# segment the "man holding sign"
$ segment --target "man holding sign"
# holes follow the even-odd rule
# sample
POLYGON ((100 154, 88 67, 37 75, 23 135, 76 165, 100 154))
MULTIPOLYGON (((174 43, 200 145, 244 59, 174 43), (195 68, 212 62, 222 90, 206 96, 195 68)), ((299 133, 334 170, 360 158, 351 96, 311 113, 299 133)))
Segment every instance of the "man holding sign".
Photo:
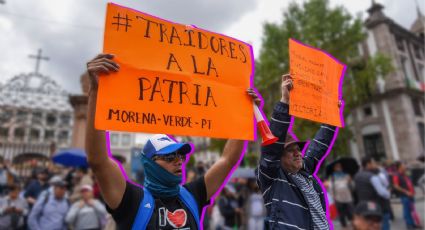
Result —
POLYGON ((336 137, 337 129, 333 126, 323 124, 313 140, 309 145, 303 158, 301 151, 305 148, 306 143, 295 140, 288 131, 291 121, 291 115, 289 115, 289 92, 293 87, 293 79, 288 75, 282 76, 281 93, 281 99, 276 105, 273 112, 270 123, 270 128, 273 134, 280 139, 276 143, 262 147, 260 163, 256 170, 257 178, 257 182, 262 192, 267 212, 267 217, 265 220, 266 229, 330 229, 326 216, 326 207, 324 194, 317 180, 313 175, 319 165, 320 161, 332 147, 332 140, 336 137))
MULTIPOLYGON (((192 151, 192 147, 186 143, 179 143, 167 136, 162 134, 155 135, 146 142, 141 156, 145 171, 145 181, 143 189, 126 181, 115 161, 108 157, 105 138, 105 131, 95 129, 94 122, 96 107, 96 100, 98 93, 98 79, 116 77, 108 74, 119 71, 119 65, 113 60, 114 56, 110 54, 101 54, 87 64, 88 72, 90 79, 90 88, 88 102, 86 141, 86 150, 89 164, 99 183, 103 197, 110 212, 117 223, 119 229, 200 229, 200 219, 202 208, 208 204, 210 199, 219 189, 232 169, 237 163, 242 153, 244 142, 240 140, 228 140, 225 146, 220 159, 206 172, 205 176, 183 186, 179 186, 182 180, 182 165, 187 154, 192 151)), ((248 95, 258 104, 261 100, 249 89, 248 95)))

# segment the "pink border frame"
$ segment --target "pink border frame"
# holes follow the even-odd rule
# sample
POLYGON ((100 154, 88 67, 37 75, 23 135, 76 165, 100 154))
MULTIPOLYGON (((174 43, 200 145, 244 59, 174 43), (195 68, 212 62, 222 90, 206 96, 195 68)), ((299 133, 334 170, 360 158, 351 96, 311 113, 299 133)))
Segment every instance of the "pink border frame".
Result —
MULTIPOLYGON (((329 206, 329 202, 327 194, 328 194, 326 189, 323 184, 323 183, 317 175, 318 170, 319 171, 320 167, 323 162, 327 157, 332 149, 338 135, 339 131, 339 127, 336 127, 334 135, 332 140, 325 154, 321 159, 316 167, 315 171, 312 175, 318 182, 321 188, 324 193, 325 201, 327 207, 326 211, 326 215, 329 225, 330 229, 332 230, 334 229, 332 220, 330 218, 329 206)), ((346 70, 347 66, 334 57, 332 55, 325 51, 311 46, 303 43, 295 39, 291 38, 290 39, 299 44, 316 50, 322 52, 335 61, 344 66, 341 75, 339 83, 338 92, 339 99, 342 103, 340 109, 340 115, 341 127, 345 127, 344 117, 343 114, 345 103, 342 98, 343 93, 342 88, 344 80, 346 70)), ((294 121, 294 117, 291 117, 291 123, 289 128, 287 132, 296 138, 295 132, 294 134, 292 128, 294 121)), ((304 157, 304 155, 308 145, 309 145, 310 141, 308 141, 304 147, 302 153, 304 157)))
MULTIPOLYGON (((233 173, 239 166, 246 152, 248 145, 248 141, 244 141, 244 145, 239 159, 226 177, 222 184, 219 188, 213 195, 210 199, 210 204, 203 207, 201 216, 200 221, 200 229, 203 230, 203 222, 207 208, 214 204, 214 200, 220 193, 229 180, 233 173)), ((227 38, 235 40, 248 46, 250 54, 251 60, 251 66, 250 87, 254 89, 260 97, 261 101, 261 109, 263 105, 263 99, 256 89, 253 87, 255 68, 255 63, 253 49, 250 44, 245 42, 220 33, 213 32, 199 28, 194 25, 189 25, 200 30, 207 32, 214 33, 227 38)), ((123 167, 112 155, 110 148, 110 142, 109 133, 110 132, 106 131, 106 141, 108 153, 108 156, 117 162, 126 180, 127 181, 139 187, 143 187, 142 186, 130 180, 123 167)), ((185 162, 182 165, 182 184, 184 184, 186 180, 186 165, 190 158, 194 152, 194 144, 190 143, 192 150, 188 155, 185 162)), ((185 25, 183 24, 177 23, 154 16, 147 13, 109 2, 108 4, 116 5, 129 10, 134 11, 145 14, 157 19, 176 24, 185 25)), ((254 140, 258 139, 257 138, 257 129, 255 119, 253 113, 252 119, 254 130, 254 140)), ((171 138, 175 140, 174 136, 168 135, 171 138)), ((267 123, 268 124, 267 120, 265 119, 267 123)))
MULTIPOLYGON (((215 199, 227 183, 233 173, 239 166, 246 152, 248 145, 248 141, 244 141, 244 145, 239 159, 233 167, 219 188, 210 199, 210 204, 203 207, 200 222, 200 229, 203 230, 203 222, 207 208, 214 204, 215 199)), ((339 129, 340 128, 336 127, 334 136, 328 149, 324 156, 319 162, 313 175, 319 183, 325 194, 325 201, 327 206, 326 213, 327 219, 331 230, 333 230, 333 224, 329 214, 329 204, 326 190, 322 182, 318 176, 317 178, 317 173, 322 163, 330 152, 338 135, 339 129)), ((311 46, 304 44, 297 40, 290 38, 294 41, 302 45, 315 49, 324 53, 331 58, 344 66, 339 84, 339 98, 342 102, 340 113, 340 119, 343 128, 345 125, 343 115, 343 109, 345 104, 342 98, 342 89, 343 81, 346 69, 346 65, 341 62, 327 52, 311 46)), ((250 49, 252 69, 250 79, 250 85, 259 96, 261 100, 260 110, 264 118, 267 118, 261 108, 264 106, 264 100, 256 88, 253 87, 253 83, 255 70, 255 63, 252 45, 231 37, 222 34, 216 33, 220 35, 237 41, 246 44, 250 49)), ((142 186, 130 180, 123 167, 112 155, 110 147, 110 140, 109 131, 106 131, 105 134, 108 156, 112 159, 117 162, 124 177, 127 181, 141 188, 142 186)), ((184 184, 186 180, 186 166, 195 149, 193 143, 188 143, 191 145, 192 149, 182 166, 182 184, 184 184)), ((287 132, 297 140, 298 139, 292 130, 294 121, 294 117, 291 117, 291 122, 287 132)), ((255 124, 255 120, 253 115, 254 133, 254 140, 257 140, 257 128, 255 124)), ((113 3, 110 3, 127 9, 145 14, 146 13, 113 3)), ((148 14, 146 14, 152 17, 172 23, 173 22, 148 14)), ((302 152, 304 156, 309 142, 307 142, 302 152)), ((192 25, 195 28, 208 32, 211 32, 192 25)), ((171 138, 175 140, 174 136, 168 135, 171 138)), ((269 126, 269 122, 265 119, 266 122, 269 126)))

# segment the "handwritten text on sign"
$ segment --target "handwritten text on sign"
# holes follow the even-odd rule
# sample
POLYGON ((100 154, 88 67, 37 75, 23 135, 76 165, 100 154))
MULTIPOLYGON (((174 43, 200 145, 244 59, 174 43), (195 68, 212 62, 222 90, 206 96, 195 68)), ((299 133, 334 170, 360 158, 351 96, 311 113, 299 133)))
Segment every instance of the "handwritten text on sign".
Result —
POLYGON ((294 80, 294 88, 291 92, 290 99, 290 114, 294 116, 337 126, 341 127, 343 123, 342 117, 338 106, 338 102, 341 97, 339 90, 340 82, 342 79, 345 65, 339 62, 328 54, 319 50, 305 45, 290 38, 289 42, 290 72, 294 80))
POLYGON ((121 6, 109 3, 107 11, 104 40, 104 53, 115 54, 114 60, 121 66, 119 72, 100 77, 95 126, 99 129, 173 134, 253 140, 254 134, 252 103, 245 91, 250 85, 250 78, 252 74, 252 63, 251 46, 232 38, 193 27, 174 23, 121 6))

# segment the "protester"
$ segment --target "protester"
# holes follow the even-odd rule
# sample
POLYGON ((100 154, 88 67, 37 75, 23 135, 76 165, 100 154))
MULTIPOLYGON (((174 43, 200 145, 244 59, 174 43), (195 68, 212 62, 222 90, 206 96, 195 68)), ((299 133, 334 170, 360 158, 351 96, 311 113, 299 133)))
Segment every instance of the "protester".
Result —
POLYGON ((372 201, 361 201, 356 207, 354 213, 353 222, 352 220, 353 228, 355 230, 381 230, 382 218, 382 212, 380 206, 376 203, 372 201))
POLYGON ((106 220, 106 216, 107 212, 103 204, 99 200, 93 199, 93 189, 91 185, 86 184, 80 187, 81 199, 75 202, 71 207, 65 219, 66 223, 71 226, 73 230, 101 230, 102 226, 106 220))
POLYGON ((9 186, 8 191, 9 189, 7 197, 0 198, 0 230, 19 230, 24 229, 24 218, 28 213, 28 205, 24 198, 19 197, 20 187, 17 183, 13 185, 9 186))
MULTIPOLYGON (((109 158, 106 149, 105 132, 94 128, 94 122, 98 84, 98 74, 102 73, 106 75, 112 72, 119 71, 119 66, 113 59, 113 54, 101 54, 86 64, 90 78, 90 88, 89 92, 86 137, 86 150, 89 164, 99 183, 108 210, 113 216, 117 223, 119 229, 129 229, 133 226, 142 229, 152 229, 187 228, 196 229, 200 227, 200 219, 202 208, 209 203, 209 199, 215 194, 240 158, 244 144, 242 140, 228 140, 221 156, 203 176, 188 184, 181 186, 182 176, 182 165, 187 154, 193 150, 190 144, 177 142, 165 135, 160 134, 152 136, 146 143, 140 157, 145 169, 145 180, 143 189, 126 181, 116 162, 109 158)), ((261 102, 256 95, 250 95, 257 103, 261 102)), ((99 76, 103 77, 113 77, 111 76, 99 76)))
POLYGON ((353 200, 350 188, 352 187, 351 184, 352 183, 350 175, 347 174, 342 171, 342 167, 341 163, 336 163, 334 166, 334 171, 331 176, 329 185, 330 191, 333 195, 333 199, 334 199, 339 216, 339 220, 343 228, 347 228, 347 220, 352 220, 352 204, 353 200))
POLYGON ((355 183, 356 192, 359 202, 364 201, 372 201, 377 202, 381 209, 383 214, 383 229, 390 229, 390 204, 388 201, 391 195, 389 190, 386 186, 382 181, 379 175, 379 170, 375 161, 371 156, 367 156, 362 158, 362 170, 357 173, 354 179, 355 183))
POLYGON ((186 179, 187 183, 189 183, 193 181, 195 181, 196 177, 197 179, 197 175, 196 173, 193 169, 189 169, 188 171, 187 169, 186 179))
POLYGON ((66 226, 64 220, 69 208, 69 203, 65 196, 66 192, 66 183, 61 180, 55 180, 51 182, 52 187, 52 191, 49 189, 45 190, 39 197, 36 202, 29 215, 28 222, 28 226, 30 230, 45 230, 50 229, 61 230, 65 230, 66 226))
POLYGON ((406 175, 406 167, 402 162, 398 161, 399 162, 395 162, 396 171, 393 176, 393 187, 396 194, 400 199, 403 206, 403 215, 406 225, 407 229, 413 229, 417 228, 422 229, 418 220, 415 221, 414 216, 412 215, 415 211, 414 204, 414 196, 415 192, 414 189, 413 184, 410 179, 406 175))
POLYGON ((203 162, 204 161, 198 161, 196 164, 195 170, 195 174, 197 178, 198 178, 204 175, 206 171, 205 166, 203 162))
POLYGON ((94 182, 90 174, 89 173, 87 168, 77 168, 73 173, 73 177, 72 181, 73 185, 73 189, 71 194, 70 197, 70 202, 73 203, 81 198, 81 194, 80 191, 82 186, 85 185, 90 185, 92 186, 94 182))
POLYGON ((32 208, 41 192, 45 191, 49 186, 49 184, 47 183, 49 175, 48 170, 43 168, 38 168, 36 172, 36 179, 31 180, 28 185, 24 193, 24 196, 26 199, 31 208, 32 208))
POLYGON ((384 188, 389 192, 389 196, 384 195, 380 195, 382 199, 382 207, 383 217, 382 230, 390 230, 390 221, 393 215, 391 205, 391 200, 390 202, 391 194, 390 185, 389 178, 390 180, 389 174, 386 170, 383 165, 377 164, 377 169, 375 170, 375 174, 377 175, 379 179, 380 187, 384 188))
POLYGON ((13 184, 16 182, 14 173, 11 171, 6 161, 2 161, 4 162, 0 162, 0 196, 6 194, 8 186, 13 184))
POLYGON ((251 192, 247 199, 245 207, 247 223, 247 230, 262 230, 264 226, 264 218, 266 210, 265 210, 263 198, 258 187, 255 183, 255 181, 251 182, 251 180, 248 180, 248 185, 251 192))
POLYGON ((301 151, 306 143, 297 141, 287 132, 290 125, 291 117, 289 114, 289 90, 293 87, 292 80, 288 75, 282 76, 281 93, 281 99, 274 108, 270 123, 270 129, 275 136, 279 138, 278 142, 267 146, 262 147, 260 162, 256 170, 257 182, 264 197, 264 201, 267 211, 267 215, 265 222, 267 229, 286 229, 290 228, 299 229, 330 229, 326 216, 326 207, 324 194, 316 179, 312 176, 319 164, 319 162, 328 150, 335 133, 336 128, 329 125, 322 125, 309 147, 303 159, 301 151))
POLYGON ((240 227, 241 225, 242 209, 239 207, 235 188, 231 185, 227 184, 224 188, 220 197, 218 201, 218 207, 221 215, 223 216, 224 220, 224 226, 220 229, 225 230, 230 230, 236 228, 236 229, 240 227))

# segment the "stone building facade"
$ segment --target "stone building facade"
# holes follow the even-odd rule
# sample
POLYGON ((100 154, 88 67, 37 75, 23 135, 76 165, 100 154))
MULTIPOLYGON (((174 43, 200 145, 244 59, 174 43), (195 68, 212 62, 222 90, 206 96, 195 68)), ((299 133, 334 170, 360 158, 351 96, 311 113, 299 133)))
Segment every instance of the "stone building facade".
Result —
MULTIPOLYGON (((85 72, 80 79, 83 94, 79 95, 71 95, 68 100, 70 101, 74 110, 74 121, 72 142, 72 146, 80 148, 85 150, 85 139, 87 104, 88 100, 87 96, 89 89, 89 76, 85 72)), ((136 134, 127 132, 120 132, 110 131, 109 134, 109 140, 111 152, 115 157, 125 161, 126 163, 130 162, 132 153, 131 152, 132 148, 136 147, 136 134)), ((129 164, 125 164, 126 168, 129 164)))
POLYGON ((368 10, 369 15, 364 24, 367 37, 365 41, 359 45, 360 54, 364 57, 369 57, 380 53, 390 58, 394 71, 387 76, 378 76, 377 87, 377 94, 373 96, 369 102, 356 108, 347 118, 347 127, 351 128, 354 136, 350 143, 351 154, 359 159, 365 155, 369 155, 379 159, 401 160, 410 161, 424 153, 424 116, 425 112, 424 97, 425 67, 424 44, 424 25, 425 19, 418 8, 417 18, 410 29, 404 28, 386 16, 382 11, 383 6, 373 1, 372 5, 368 10))
POLYGON ((48 77, 37 72, 33 72, 28 74, 21 74, 14 77, 0 87, 0 156, 8 160, 12 160, 19 155, 24 153, 45 155, 48 158, 56 150, 70 147, 71 143, 73 120, 72 108, 68 100, 68 93, 64 90, 54 81, 48 77))

